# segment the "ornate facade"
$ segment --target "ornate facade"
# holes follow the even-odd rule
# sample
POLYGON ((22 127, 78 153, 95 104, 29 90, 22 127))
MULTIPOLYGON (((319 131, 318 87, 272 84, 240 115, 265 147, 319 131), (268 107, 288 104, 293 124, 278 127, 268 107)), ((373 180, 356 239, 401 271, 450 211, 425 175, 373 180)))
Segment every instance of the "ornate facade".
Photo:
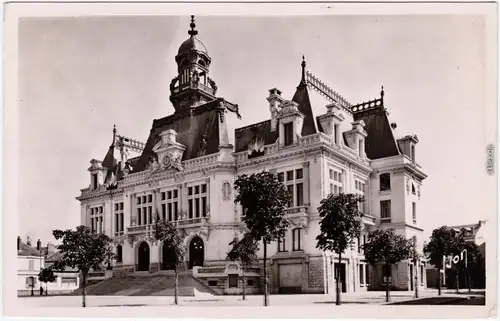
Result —
MULTIPOLYGON (((270 119, 235 130, 234 146, 230 144, 226 125, 227 117, 233 114, 239 118, 238 106, 216 95, 218 89, 215 81, 208 76, 211 59, 204 44, 198 39, 193 18, 188 40, 182 43, 175 58, 179 74, 172 80, 170 100, 176 110, 172 115, 155 120, 146 144, 118 135, 114 129, 112 143, 103 161, 92 159, 90 169, 90 187, 81 190, 81 222, 114 238, 117 256, 113 271, 148 271, 152 273, 170 269, 168 254, 153 237, 154 223, 157 215, 175 223, 184 237, 187 255, 185 265, 199 279, 222 293, 238 293, 241 285, 237 275, 241 272, 238 264, 226 262, 229 243, 243 233, 242 210, 234 201, 233 183, 238 175, 268 170, 276 174, 294 197, 287 210, 291 225, 284 239, 268 246, 271 274, 271 291, 277 293, 321 293, 333 291, 333 267, 339 268, 343 291, 364 291, 370 286, 377 288, 384 282, 378 269, 373 270, 366 265, 360 245, 366 241, 368 230, 377 225, 394 228, 401 234, 415 239, 417 247, 422 248, 420 220, 415 210, 420 200, 421 185, 426 176, 415 161, 415 146, 419 141, 413 134, 396 140, 384 106, 383 89, 380 98, 354 105, 324 85, 307 71, 304 59, 300 81, 291 100, 285 99, 279 89, 270 89, 268 98, 270 119), (340 264, 333 253, 324 253, 316 249, 316 236, 319 232, 318 209, 321 199, 331 193, 356 193, 364 195, 366 200, 361 206, 363 217, 363 234, 354 247, 343 254, 340 264), (310 88, 318 91, 330 100, 325 114, 314 117, 309 98, 310 88), (115 158, 115 150, 120 151, 120 158, 115 158)), ((423 271, 423 261, 415 268, 412 262, 404 262, 393 268, 392 283, 396 288, 409 289, 413 286, 410 280, 413 273, 423 271)), ((259 292, 262 269, 257 266, 248 271, 248 290, 259 292)))

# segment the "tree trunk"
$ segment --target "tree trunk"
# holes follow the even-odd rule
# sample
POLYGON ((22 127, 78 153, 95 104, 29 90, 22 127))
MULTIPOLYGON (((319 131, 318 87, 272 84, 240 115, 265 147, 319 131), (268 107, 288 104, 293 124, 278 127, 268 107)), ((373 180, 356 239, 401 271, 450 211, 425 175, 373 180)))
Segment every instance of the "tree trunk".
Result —
POLYGON ((418 260, 417 262, 416 260, 414 269, 415 271, 415 279, 414 283, 415 291, 415 298, 419 298, 418 285, 418 271, 419 269, 418 264, 418 260))
POLYGON ((268 306, 268 289, 267 270, 267 243, 268 242, 264 241, 263 248, 264 253, 263 257, 264 263, 264 306, 268 306))
POLYGON ((243 283, 242 286, 242 300, 245 300, 246 299, 245 294, 246 278, 245 271, 245 267, 243 267, 242 270, 243 283))
POLYGON ((179 268, 175 267, 174 272, 174 304, 177 305, 178 305, 178 269, 179 268))
POLYGON ((444 266, 440 266, 440 268, 438 270, 437 280, 438 290, 438 295, 440 296, 442 295, 441 286, 441 272, 444 268, 444 266))
POLYGON ((390 302, 391 298, 390 297, 390 288, 391 284, 390 279, 390 271, 391 265, 387 264, 385 265, 386 273, 386 302, 390 302))
POLYGON ((459 281, 459 270, 457 266, 456 271, 456 292, 458 295, 460 286, 459 281))
POLYGON ((470 273, 468 265, 466 268, 466 276, 468 291, 470 294, 471 290, 471 286, 470 273))
POLYGON ((46 286, 45 293, 46 297, 48 294, 48 282, 46 282, 46 286))
POLYGON ((340 271, 341 257, 341 253, 339 253, 338 261, 339 265, 335 272, 336 277, 336 305, 341 305, 341 292, 340 275, 340 271))
POLYGON ((82 272, 82 307, 86 307, 86 283, 87 273, 82 272))

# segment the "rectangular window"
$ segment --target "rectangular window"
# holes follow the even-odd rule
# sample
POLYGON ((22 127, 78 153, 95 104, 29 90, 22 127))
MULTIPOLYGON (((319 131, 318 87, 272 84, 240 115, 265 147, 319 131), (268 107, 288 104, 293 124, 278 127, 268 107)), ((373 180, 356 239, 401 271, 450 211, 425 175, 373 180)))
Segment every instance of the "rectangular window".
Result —
MULTIPOLYGON (((195 203, 195 217, 198 218, 200 217, 200 200, 201 199, 198 198, 194 199, 195 203)), ((196 192, 195 194, 197 194, 196 192)))
POLYGON ((284 124, 284 136, 285 134, 284 141, 284 145, 287 146, 293 144, 293 123, 291 122, 289 123, 284 124))
POLYGON ((303 204, 303 183, 299 183, 297 184, 296 185, 296 200, 297 206, 302 206, 303 204))
POLYGON ((103 222, 103 215, 104 217, 103 210, 103 206, 95 206, 90 209, 90 215, 93 216, 93 220, 91 217, 91 228, 92 232, 97 233, 102 233, 104 229, 103 222))
POLYGON ((381 191, 390 191, 391 189, 391 181, 390 174, 388 173, 384 173, 379 176, 380 190, 381 191))
POLYGON ((207 212, 207 197, 202 197, 201 200, 202 201, 201 206, 201 212, 204 218, 205 216, 206 218, 207 212))
POLYGON ((278 239, 278 252, 284 252, 288 251, 286 249, 286 237, 284 236, 278 239))
POLYGON ((34 260, 29 260, 29 270, 34 270, 34 260))
POLYGON ((389 200, 383 200, 385 201, 380 201, 380 222, 383 223, 390 223, 391 221, 391 201, 389 200))
POLYGON ((293 251, 301 251, 303 250, 301 242, 301 232, 302 232, 301 228, 295 228, 292 232, 292 238, 293 248, 292 246, 293 251))
POLYGON ((412 163, 415 163, 415 147, 413 144, 411 147, 411 155, 412 163))
POLYGON ((137 221, 138 225, 143 225, 152 224, 152 213, 153 203, 152 194, 147 194, 149 195, 145 195, 137 196, 137 221))
POLYGON ((339 135, 338 130, 339 126, 338 124, 334 124, 334 133, 333 131, 334 137, 334 142, 337 146, 339 143, 339 137, 338 137, 339 135))
POLYGON ((188 187, 188 209, 189 218, 196 218, 205 217, 207 213, 208 207, 208 185, 205 183, 197 185, 188 187), (191 189, 193 193, 189 194, 189 189, 191 189))
POLYGON ((416 202, 412 202, 412 213, 413 223, 416 224, 417 222, 416 204, 416 202))
POLYGON ((357 249, 358 253, 361 253, 362 246, 361 242, 361 238, 359 236, 357 239, 357 249))
POLYGON ((194 200, 190 199, 188 201, 188 216, 190 219, 193 218, 194 213, 193 210, 193 201, 194 200))
POLYGON ((161 193, 162 197, 160 203, 162 214, 163 219, 170 221, 174 221, 177 220, 175 213, 175 208, 177 205, 179 201, 178 196, 178 190, 176 189, 172 189, 174 190, 169 190, 161 193))
POLYGON ((122 246, 120 245, 116 247, 116 260, 118 263, 122 263, 122 246))
POLYGON ((115 222, 114 227, 115 225, 115 232, 114 230, 115 235, 122 235, 124 231, 123 226, 123 202, 119 202, 114 204, 114 214, 115 222))
POLYGON ((98 175, 96 174, 92 174, 92 187, 93 189, 97 189, 98 187, 98 175))
POLYGON ((370 283, 371 278, 370 271, 371 268, 370 265, 366 265, 365 270, 365 279, 366 285, 369 285, 370 283))
POLYGON ((329 180, 330 188, 330 194, 332 194, 336 195, 342 193, 343 189, 342 188, 343 186, 341 176, 342 175, 340 171, 333 169, 329 169, 329 176, 330 182, 329 180))
POLYGON ((360 285, 364 285, 365 283, 365 277, 364 266, 363 264, 359 264, 358 267, 359 267, 359 271, 358 273, 359 277, 359 281, 360 285))
POLYGON ((303 169, 299 169, 286 171, 287 172, 280 172, 276 175, 278 175, 278 179, 286 185, 287 190, 291 197, 288 207, 304 206, 304 192, 303 179, 304 181, 303 169))

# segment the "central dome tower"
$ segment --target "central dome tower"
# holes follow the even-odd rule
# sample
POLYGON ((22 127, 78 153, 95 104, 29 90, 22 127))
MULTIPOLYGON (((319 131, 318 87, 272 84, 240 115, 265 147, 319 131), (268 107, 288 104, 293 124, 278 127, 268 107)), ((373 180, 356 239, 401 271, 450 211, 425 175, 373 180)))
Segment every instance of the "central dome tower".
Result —
POLYGON ((214 81, 208 77, 209 69, 211 61, 205 46, 197 37, 198 33, 193 15, 191 17, 190 29, 188 33, 190 37, 180 45, 177 56, 175 58, 178 68, 178 76, 173 79, 170 86, 171 95, 170 99, 175 108, 176 112, 195 107, 215 99, 217 87, 214 81))

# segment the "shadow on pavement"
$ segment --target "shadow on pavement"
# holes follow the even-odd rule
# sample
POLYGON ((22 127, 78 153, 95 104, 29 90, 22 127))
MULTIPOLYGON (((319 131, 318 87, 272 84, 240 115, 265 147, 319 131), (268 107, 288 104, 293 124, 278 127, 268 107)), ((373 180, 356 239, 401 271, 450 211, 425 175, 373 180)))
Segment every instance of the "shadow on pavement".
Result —
POLYGON ((145 304, 116 304, 114 305, 103 305, 99 307, 135 307, 148 306, 145 304))
MULTIPOLYGON (((369 304, 369 302, 353 301, 341 301, 341 305, 348 304, 369 304)), ((319 302, 312 302, 315 304, 330 304, 335 305, 336 302, 334 301, 321 301, 319 302)))
POLYGON ((419 299, 408 301, 393 303, 389 305, 485 305, 485 297, 432 297, 428 298, 419 299))

